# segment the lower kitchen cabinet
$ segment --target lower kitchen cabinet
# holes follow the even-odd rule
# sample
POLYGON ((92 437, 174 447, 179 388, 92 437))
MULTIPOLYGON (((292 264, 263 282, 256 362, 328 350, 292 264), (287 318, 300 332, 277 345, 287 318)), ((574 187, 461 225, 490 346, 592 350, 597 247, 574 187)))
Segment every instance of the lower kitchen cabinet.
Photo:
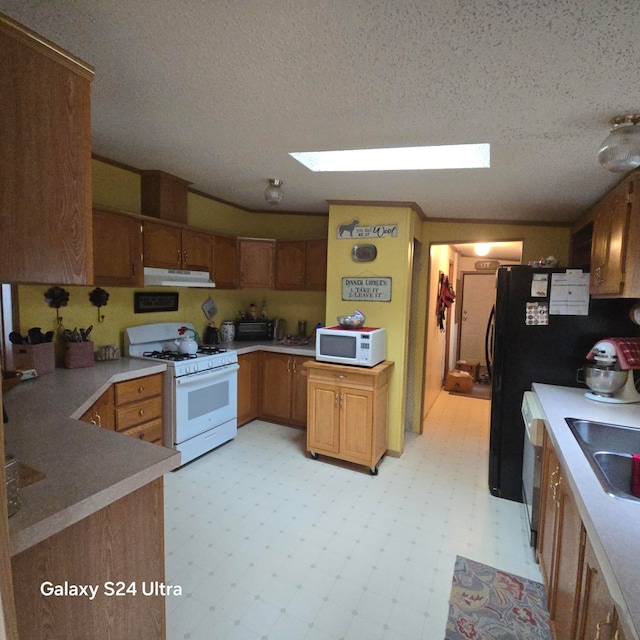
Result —
POLYGON ((553 636, 557 640, 580 640, 584 639, 613 640, 623 640, 626 636, 620 624, 614 604, 578 510, 576 502, 549 437, 545 431, 544 438, 544 452, 541 487, 541 510, 537 552, 546 592, 553 636))
POLYGON ((377 474, 377 464, 387 449, 389 381, 393 363, 384 362, 370 369, 311 361, 304 365, 308 370, 307 449, 314 458, 321 454, 347 461, 368 466, 373 474, 377 474))
POLYGON ((163 445, 163 374, 155 374, 117 383, 109 388, 80 419, 104 428, 117 431, 129 436, 157 444, 163 445))
POLYGON ((307 422, 307 371, 303 366, 306 362, 315 361, 310 357, 262 351, 260 407, 259 416, 264 419, 293 426, 305 427, 307 422))
POLYGON ((238 355, 238 362, 239 366, 237 383, 238 385, 238 426, 243 425, 258 417, 259 405, 259 382, 260 352, 252 352, 246 354, 238 355))

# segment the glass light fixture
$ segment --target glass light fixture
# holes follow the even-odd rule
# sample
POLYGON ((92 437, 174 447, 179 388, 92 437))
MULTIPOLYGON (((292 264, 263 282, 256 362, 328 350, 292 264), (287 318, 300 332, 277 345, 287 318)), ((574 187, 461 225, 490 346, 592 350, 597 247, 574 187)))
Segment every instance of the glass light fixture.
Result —
POLYGON ((612 119, 611 123, 613 127, 612 131, 602 144, 598 153, 598 159, 601 165, 610 171, 619 172, 632 170, 640 166, 640 114, 626 114, 612 119))
POLYGON ((278 179, 269 179, 269 185, 266 189, 264 195, 266 201, 270 204, 275 205, 279 204, 283 197, 283 193, 281 188, 283 184, 283 181, 278 179))
POLYGON ((490 244, 488 243, 477 243, 474 248, 474 251, 477 256, 487 256, 490 251, 490 244))

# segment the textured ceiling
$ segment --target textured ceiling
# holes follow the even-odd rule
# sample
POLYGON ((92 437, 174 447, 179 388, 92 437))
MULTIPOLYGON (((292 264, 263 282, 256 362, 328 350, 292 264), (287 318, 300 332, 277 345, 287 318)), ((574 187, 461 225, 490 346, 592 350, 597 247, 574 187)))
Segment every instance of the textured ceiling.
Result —
POLYGON ((221 0, 176 2, 172 0, 0 0, 0 10, 95 66, 96 76, 91 88, 93 153, 143 169, 161 169, 193 182, 193 188, 253 210, 328 212, 327 200, 415 201, 428 217, 571 222, 623 177, 600 168, 596 155, 614 114, 640 110, 640 14, 638 0, 221 0), (367 148, 489 141, 492 148, 491 169, 313 174, 287 155, 291 151, 367 148), (263 193, 269 177, 284 179, 285 199, 276 208, 264 203, 263 193))

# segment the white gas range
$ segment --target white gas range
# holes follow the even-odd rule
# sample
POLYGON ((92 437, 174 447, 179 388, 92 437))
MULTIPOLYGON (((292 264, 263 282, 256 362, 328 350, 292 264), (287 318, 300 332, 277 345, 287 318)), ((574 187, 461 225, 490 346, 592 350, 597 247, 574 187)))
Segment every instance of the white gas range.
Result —
POLYGON ((167 363, 164 386, 165 413, 164 436, 165 446, 171 446, 181 452, 181 463, 185 464, 235 437, 237 433, 237 381, 238 359, 235 351, 213 346, 203 346, 194 354, 179 353, 177 341, 182 337, 180 330, 185 326, 188 334, 195 330, 191 323, 167 322, 135 326, 125 329, 125 355, 136 358, 161 360, 167 363))

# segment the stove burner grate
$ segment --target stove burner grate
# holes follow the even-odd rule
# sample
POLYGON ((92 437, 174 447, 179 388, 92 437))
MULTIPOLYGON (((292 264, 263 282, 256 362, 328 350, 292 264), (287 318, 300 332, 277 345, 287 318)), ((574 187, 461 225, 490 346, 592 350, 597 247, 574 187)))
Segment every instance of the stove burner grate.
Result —
POLYGON ((197 358, 197 354, 185 354, 170 350, 159 351, 159 350, 143 352, 142 356, 151 358, 172 361, 182 361, 197 358))

